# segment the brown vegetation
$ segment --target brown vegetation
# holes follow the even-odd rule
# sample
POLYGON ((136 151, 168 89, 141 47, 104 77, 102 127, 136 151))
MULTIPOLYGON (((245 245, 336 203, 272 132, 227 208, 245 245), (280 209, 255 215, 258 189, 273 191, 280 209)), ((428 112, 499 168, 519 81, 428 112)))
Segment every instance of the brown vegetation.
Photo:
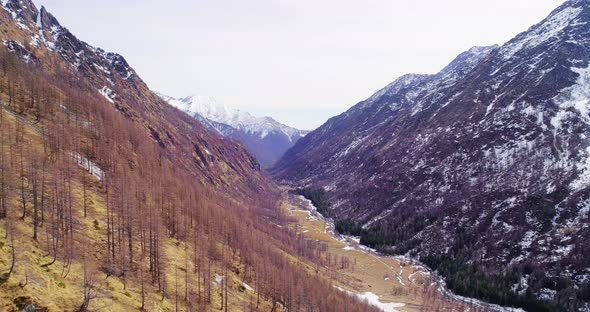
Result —
POLYGON ((85 311, 107 307, 112 310, 130 308, 150 310, 156 306, 168 310, 210 310, 370 311, 374 309, 332 287, 331 281, 310 269, 318 258, 317 247, 282 226, 286 220, 277 207, 278 196, 253 164, 251 157, 235 144, 209 133, 189 118, 156 101, 143 108, 131 91, 120 91, 122 102, 114 105, 99 96, 85 78, 52 55, 47 56, 47 65, 26 64, 10 52, 0 48, 0 219, 8 244, 3 250, 10 250, 10 263, 0 268, 5 272, 1 287, 5 294, 0 299, 2 306, 11 307, 14 293, 39 305, 60 309, 85 311), (63 290, 59 290, 46 302, 37 303, 46 298, 39 290, 41 277, 55 273, 53 282, 63 289, 71 282, 77 302, 60 300, 63 290), (198 166, 194 155, 185 151, 208 148, 222 159, 199 160, 198 166), (12 289, 13 273, 18 268, 26 278, 19 289, 12 289), (115 281, 118 291, 138 300, 126 306, 113 293, 115 281), (157 134, 183 131, 190 128, 194 133, 157 134), (241 283, 252 285, 253 291, 247 290, 241 283), (153 298, 156 292, 162 298, 160 303, 153 298))

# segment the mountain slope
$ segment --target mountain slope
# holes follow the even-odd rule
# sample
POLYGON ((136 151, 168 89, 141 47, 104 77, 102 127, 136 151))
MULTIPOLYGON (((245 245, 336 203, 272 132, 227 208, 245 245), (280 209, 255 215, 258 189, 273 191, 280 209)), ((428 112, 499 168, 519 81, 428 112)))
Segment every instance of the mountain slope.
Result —
MULTIPOLYGON (((11 0, 3 2, 3 7, 8 14, 2 14, 3 42, 6 47, 30 63, 38 62, 47 71, 73 71, 85 80, 71 83, 106 100, 127 117, 143 125, 157 143, 170 155, 181 153, 193 155, 192 159, 186 158, 179 159, 187 169, 201 176, 201 181, 209 181, 222 188, 234 179, 260 179, 257 175, 258 165, 239 145, 207 131, 199 124, 167 105, 153 93, 128 64, 122 56, 93 47, 79 40, 43 7, 38 12, 32 2, 11 0), (17 27, 11 27, 12 20, 16 21, 17 27), (64 63, 67 68, 59 68, 64 63)), ((237 184, 237 188, 261 185, 257 182, 237 184)))
POLYGON ((256 117, 246 112, 228 107, 217 102, 213 97, 191 96, 183 98, 174 98, 159 93, 160 97, 173 106, 191 115, 209 129, 217 132, 226 137, 234 139, 242 143, 246 149, 256 157, 263 167, 270 167, 291 147, 309 132, 284 125, 269 117, 256 117))
POLYGON ((285 225, 288 221, 278 208, 279 194, 259 170, 257 163, 241 145, 208 130, 190 116, 168 105, 150 90, 122 56, 93 47, 79 40, 42 7, 39 11, 30 0, 4 0, 0 5, 0 124, 0 311, 74 311, 107 310, 111 311, 246 310, 302 311, 325 306, 325 311, 339 311, 345 307, 355 311, 373 311, 377 310, 334 288, 330 280, 319 271, 322 254, 319 249, 291 232, 285 225))
POLYGON ((588 68, 590 63, 590 1, 572 0, 563 4, 544 20, 500 47, 478 48, 467 51, 436 75, 406 75, 341 115, 333 118, 298 142, 272 169, 276 177, 299 186, 324 189, 332 205, 329 212, 335 219, 350 219, 362 227, 361 242, 388 252, 408 254, 418 257, 444 274, 456 291, 493 301, 519 305, 534 310, 542 309, 533 301, 539 299, 559 305, 558 309, 572 311, 588 309, 590 272, 588 201, 590 194, 588 171, 590 125, 589 120, 588 68))

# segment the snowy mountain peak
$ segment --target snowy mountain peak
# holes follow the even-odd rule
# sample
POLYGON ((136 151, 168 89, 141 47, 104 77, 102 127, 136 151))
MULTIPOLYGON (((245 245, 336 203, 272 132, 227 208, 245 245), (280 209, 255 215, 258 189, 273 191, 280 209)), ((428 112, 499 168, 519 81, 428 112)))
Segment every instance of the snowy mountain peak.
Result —
POLYGON ((200 121, 206 127, 223 135, 237 140, 243 143, 250 152, 255 155, 261 164, 266 167, 271 165, 289 148, 309 132, 290 127, 279 122, 268 116, 260 117, 254 116, 248 112, 233 108, 219 102, 213 97, 197 95, 193 95, 182 98, 177 98, 157 93, 162 99, 171 105, 189 114, 200 121))
POLYGON ((208 119, 230 125, 234 125, 238 121, 247 119, 250 117, 248 113, 239 111, 241 110, 228 107, 228 106, 217 101, 214 97, 197 95, 192 95, 177 100, 179 105, 178 108, 192 115, 199 114, 208 119))
POLYGON ((273 132, 282 132, 292 140, 303 135, 308 132, 290 127, 280 123, 268 116, 262 117, 257 117, 245 111, 230 107, 217 101, 214 97, 197 95, 193 95, 182 98, 176 98, 158 93, 160 97, 171 105, 176 107, 192 115, 197 114, 214 122, 225 124, 237 129, 250 133, 257 134, 262 138, 273 132))

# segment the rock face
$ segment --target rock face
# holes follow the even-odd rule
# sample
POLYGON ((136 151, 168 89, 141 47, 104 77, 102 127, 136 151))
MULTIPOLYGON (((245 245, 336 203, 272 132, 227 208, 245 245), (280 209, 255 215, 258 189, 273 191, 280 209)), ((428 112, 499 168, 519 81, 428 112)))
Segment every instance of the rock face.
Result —
POLYGON ((272 166, 282 155, 300 139, 310 131, 296 129, 280 123, 270 117, 256 117, 247 112, 231 108, 217 102, 214 98, 195 95, 183 98, 176 98, 159 94, 162 99, 197 119, 206 127, 221 134, 226 137, 234 139, 242 143, 249 152, 253 154, 263 167, 267 168, 272 166))
MULTIPOLYGON (((563 4, 542 21, 500 47, 473 48, 457 57, 451 64, 435 75, 406 75, 309 134, 288 151, 272 170, 277 178, 299 186, 323 188, 332 203, 331 214, 338 219, 352 219, 364 227, 362 242, 388 251, 425 258, 434 255, 442 255, 495 272, 529 263, 541 267, 548 277, 562 277, 574 283, 573 289, 587 287, 590 280, 590 219, 590 0, 572 0, 563 4)), ((561 300, 559 289, 536 288, 535 297, 555 301, 561 300)), ((513 291, 522 293, 529 287, 526 274, 522 281, 514 285, 513 291)), ((573 311, 589 300, 587 295, 579 295, 573 311)))

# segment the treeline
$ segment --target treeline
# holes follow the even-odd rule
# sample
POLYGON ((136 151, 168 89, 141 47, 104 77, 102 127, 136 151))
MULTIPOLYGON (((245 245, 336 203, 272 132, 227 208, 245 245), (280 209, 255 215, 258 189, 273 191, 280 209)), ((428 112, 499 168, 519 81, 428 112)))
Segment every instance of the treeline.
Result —
POLYGON ((317 208, 317 211, 321 214, 326 217, 330 217, 330 203, 326 195, 326 191, 321 188, 299 188, 292 191, 294 194, 302 196, 311 201, 313 205, 317 208))
POLYGON ((94 299, 98 298, 102 278, 97 278, 98 273, 119 278, 126 289, 130 284, 141 291, 141 309, 149 309, 145 295, 155 288, 161 295, 190 310, 205 310, 213 304, 213 296, 221 296, 221 310, 229 311, 228 288, 232 287, 229 277, 236 275, 253 286, 257 299, 250 305, 255 310, 262 301, 270 302, 272 310, 307 311, 373 311, 377 310, 334 288, 328 279, 310 272, 303 263, 320 262, 321 252, 317 246, 277 225, 286 222, 277 208, 277 195, 270 191, 254 194, 246 207, 239 198, 228 198, 179 166, 182 156, 165 152, 141 121, 132 121, 104 99, 98 97, 95 88, 57 58, 52 58, 51 69, 26 64, 4 49, 0 49, 0 98, 3 106, 0 110, 0 215, 11 246, 11 265, 1 278, 4 282, 10 279, 18 262, 20 252, 17 242, 22 239, 33 239, 47 252, 43 266, 62 265, 62 278, 68 276, 74 262, 82 265, 84 275, 79 283, 83 290, 78 311, 89 310, 94 299), (32 237, 19 237, 18 224, 31 224, 32 237), (100 238, 91 237, 85 222, 90 216, 94 219, 92 223, 100 238), (177 241, 177 254, 171 256, 167 248, 171 240, 177 241), (295 263, 290 255, 302 255, 301 263, 295 263), (221 274, 221 281, 216 281, 215 274, 221 274), (10 114, 15 114, 15 122, 10 121, 10 114))
POLYGON ((335 223, 335 228, 338 233, 346 235, 358 236, 362 236, 363 231, 362 227, 356 222, 352 220, 348 219, 342 219, 340 220, 336 220, 335 223))

